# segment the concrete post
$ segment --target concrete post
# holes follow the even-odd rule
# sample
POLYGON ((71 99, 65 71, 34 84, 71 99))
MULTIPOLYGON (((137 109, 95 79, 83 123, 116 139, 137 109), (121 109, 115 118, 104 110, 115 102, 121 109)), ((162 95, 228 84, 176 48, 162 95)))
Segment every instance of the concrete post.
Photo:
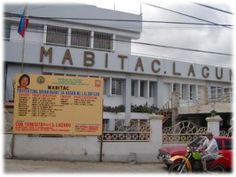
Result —
POLYGON ((125 93, 123 98, 125 107, 125 116, 126 120, 131 118, 131 77, 128 73, 126 76, 125 85, 125 89, 124 87, 125 92, 123 93, 125 93))
POLYGON ((208 117, 206 118, 207 124, 207 130, 212 132, 214 134, 212 135, 219 136, 220 134, 220 121, 222 121, 222 118, 219 116, 217 115, 213 117, 208 117))
POLYGON ((162 121, 164 117, 163 115, 153 115, 149 117, 150 121, 151 134, 150 135, 150 140, 153 144, 155 146, 161 147, 160 146, 162 143, 162 121))

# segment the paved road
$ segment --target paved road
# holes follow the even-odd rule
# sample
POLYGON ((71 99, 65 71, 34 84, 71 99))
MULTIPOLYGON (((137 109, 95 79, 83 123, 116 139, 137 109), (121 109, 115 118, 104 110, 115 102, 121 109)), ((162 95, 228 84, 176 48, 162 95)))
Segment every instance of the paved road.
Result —
POLYGON ((109 173, 115 172, 116 173, 123 173, 121 172, 128 173, 167 173, 167 169, 166 169, 165 165, 157 163, 148 163, 137 164, 133 165, 128 163, 115 163, 101 162, 103 163, 95 162, 73 162, 57 161, 23 160, 10 159, 6 159, 5 161, 4 159, 4 172, 7 173, 62 173, 95 173, 99 172, 104 173, 108 172, 109 173))

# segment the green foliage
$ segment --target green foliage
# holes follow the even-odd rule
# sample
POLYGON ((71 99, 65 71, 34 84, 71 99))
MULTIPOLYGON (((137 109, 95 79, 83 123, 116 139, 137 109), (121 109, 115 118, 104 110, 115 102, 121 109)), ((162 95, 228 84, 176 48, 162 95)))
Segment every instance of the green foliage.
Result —
POLYGON ((145 105, 131 105, 131 112, 147 113, 156 113, 159 109, 160 108, 153 106, 155 105, 150 106, 146 103, 145 105))
MULTIPOLYGON (((160 109, 154 106, 155 105, 150 106, 146 103, 145 105, 131 105, 131 112, 144 113, 155 113, 160 109)), ((103 109, 104 112, 109 112, 114 113, 125 112, 125 107, 124 105, 121 105, 117 106, 113 106, 115 107, 109 106, 104 106, 103 109)))
POLYGON ((109 112, 114 113, 125 112, 125 106, 124 105, 120 105, 118 106, 113 107, 111 106, 104 106, 103 109, 104 112, 109 112))

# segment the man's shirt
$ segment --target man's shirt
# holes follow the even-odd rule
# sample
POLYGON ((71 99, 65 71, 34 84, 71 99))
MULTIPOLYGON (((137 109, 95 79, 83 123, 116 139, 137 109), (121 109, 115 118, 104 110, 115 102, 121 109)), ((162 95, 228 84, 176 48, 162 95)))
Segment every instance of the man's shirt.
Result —
POLYGON ((207 148, 205 150, 207 154, 209 154, 216 158, 217 156, 219 151, 217 143, 215 139, 213 137, 210 141, 208 138, 204 141, 203 146, 205 148, 207 148))

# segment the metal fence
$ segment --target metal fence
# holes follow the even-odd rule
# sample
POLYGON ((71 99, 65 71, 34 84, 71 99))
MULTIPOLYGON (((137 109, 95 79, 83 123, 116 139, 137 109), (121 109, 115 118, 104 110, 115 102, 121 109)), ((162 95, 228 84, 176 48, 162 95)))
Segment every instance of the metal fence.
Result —
POLYGON ((113 141, 111 142, 118 141, 150 141, 150 121, 148 120, 144 120, 132 119, 128 124, 124 122, 124 120, 120 120, 116 121, 114 130, 105 130, 103 133, 103 141, 108 141, 106 142, 113 141))
POLYGON ((231 127, 227 130, 221 130, 220 132, 220 136, 224 136, 231 137, 233 133, 233 127, 231 127))
POLYGON ((185 120, 187 121, 182 121, 171 127, 165 127, 163 130, 163 135, 162 140, 163 144, 174 144, 176 143, 181 144, 185 144, 192 141, 198 137, 199 136, 204 136, 207 130, 207 127, 201 127, 197 125, 190 121, 185 120))

